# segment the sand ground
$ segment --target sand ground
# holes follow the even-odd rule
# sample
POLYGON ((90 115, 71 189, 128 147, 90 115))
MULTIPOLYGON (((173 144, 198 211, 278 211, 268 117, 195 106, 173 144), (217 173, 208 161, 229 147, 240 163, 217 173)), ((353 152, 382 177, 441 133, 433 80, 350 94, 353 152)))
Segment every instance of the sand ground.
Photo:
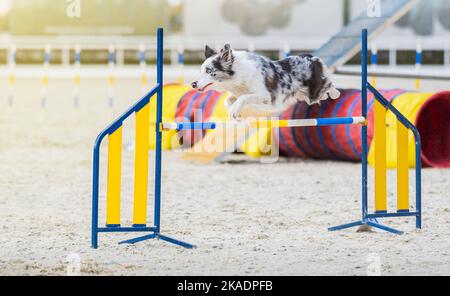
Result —
MULTIPOLYGON (((149 241, 130 246, 116 244, 121 240, 134 235, 104 234, 100 236, 100 249, 90 249, 92 146, 97 133, 118 114, 139 97, 141 91, 137 79, 124 79, 118 82, 114 109, 107 108, 106 80, 92 79, 82 81, 82 95, 79 108, 73 108, 71 80, 65 79, 51 79, 46 109, 40 107, 40 84, 35 78, 17 80, 13 107, 6 104, 6 82, 0 79, 0 275, 64 275, 79 270, 80 275, 366 275, 369 267, 380 261, 381 275, 427 275, 450 274, 450 170, 428 169, 423 170, 423 230, 415 231, 413 219, 387 220, 382 222, 407 231, 400 236, 380 232, 357 233, 354 229, 331 233, 326 227, 359 219, 360 199, 360 164, 339 162, 283 159, 273 164, 262 164, 257 161, 244 161, 222 164, 199 165, 182 161, 180 153, 168 152, 164 154, 162 223, 163 233, 197 244, 197 249, 187 250, 159 241, 149 241)), ((123 225, 131 219, 129 202, 132 195, 133 151, 124 148, 123 211, 123 225)), ((414 82, 379 80, 380 87, 411 87, 414 82)), ((341 77, 336 79, 340 86, 359 86, 358 79, 341 77)), ((394 194, 395 172, 389 172, 389 196, 392 204, 394 194)), ((433 90, 445 89, 445 83, 424 82, 424 87, 433 90)), ((124 144, 132 143, 132 125, 125 127, 124 144)), ((102 165, 105 169, 105 158, 103 153, 102 165)))

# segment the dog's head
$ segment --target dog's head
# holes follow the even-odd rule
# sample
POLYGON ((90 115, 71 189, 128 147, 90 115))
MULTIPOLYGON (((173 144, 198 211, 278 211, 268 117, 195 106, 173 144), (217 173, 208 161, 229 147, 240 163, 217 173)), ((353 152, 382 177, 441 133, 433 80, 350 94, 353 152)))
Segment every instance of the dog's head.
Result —
POLYGON ((207 45, 206 44, 205 51, 205 56, 206 60, 201 67, 201 74, 199 78, 191 84, 193 88, 200 92, 204 91, 209 87, 215 84, 219 84, 223 82, 232 78, 234 74, 233 66, 235 59, 233 51, 228 43, 221 49, 220 53, 218 53, 207 45))

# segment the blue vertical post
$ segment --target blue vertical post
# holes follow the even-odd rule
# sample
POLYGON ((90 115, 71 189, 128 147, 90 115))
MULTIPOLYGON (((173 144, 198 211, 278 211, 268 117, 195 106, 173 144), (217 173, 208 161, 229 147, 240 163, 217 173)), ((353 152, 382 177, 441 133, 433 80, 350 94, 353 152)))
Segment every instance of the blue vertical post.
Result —
POLYGON ((373 44, 372 43, 371 54, 371 64, 374 66, 376 66, 378 61, 378 55, 376 46, 373 44))
POLYGON ((179 72, 178 83, 183 84, 184 82, 184 70, 185 60, 185 56, 184 52, 185 52, 184 48, 181 44, 178 48, 178 70, 179 72))
POLYGON ((420 83, 421 81, 419 77, 419 73, 422 65, 422 48, 420 43, 419 42, 416 46, 416 63, 415 65, 417 77, 416 78, 415 84, 415 88, 417 91, 420 90, 420 83))
POLYGON ((178 65, 184 65, 185 61, 184 54, 184 49, 181 47, 179 47, 178 50, 178 65))
POLYGON ((415 134, 416 156, 415 154, 416 160, 416 169, 415 167, 416 173, 416 209, 418 214, 416 217, 416 228, 421 229, 422 227, 422 216, 421 195, 421 165, 422 167, 421 160, 421 138, 419 133, 418 132, 415 134))
POLYGON ((161 200, 161 185, 162 157, 162 132, 160 128, 162 121, 162 111, 163 105, 162 101, 163 97, 163 65, 164 61, 163 36, 163 29, 158 27, 157 34, 157 81, 158 85, 157 100, 156 123, 155 129, 156 135, 155 163, 155 193, 154 225, 156 229, 155 232, 157 235, 160 231, 160 222, 161 200))
POLYGON ((99 185, 99 169, 100 147, 100 143, 98 139, 95 144, 93 158, 93 189, 92 198, 93 196, 92 203, 92 216, 91 245, 95 250, 98 246, 98 207, 99 185))
MULTIPOLYGON (((367 217, 368 209, 368 203, 367 180, 367 124, 363 125, 361 130, 362 144, 362 159, 361 157, 362 165, 362 219, 364 223, 367 217)), ((362 95, 362 99, 361 112, 363 117, 367 118, 367 60, 367 44, 368 40, 367 33, 367 29, 363 29, 362 34, 362 45, 361 60, 362 70, 361 68, 362 76, 362 83, 361 87, 362 95)))

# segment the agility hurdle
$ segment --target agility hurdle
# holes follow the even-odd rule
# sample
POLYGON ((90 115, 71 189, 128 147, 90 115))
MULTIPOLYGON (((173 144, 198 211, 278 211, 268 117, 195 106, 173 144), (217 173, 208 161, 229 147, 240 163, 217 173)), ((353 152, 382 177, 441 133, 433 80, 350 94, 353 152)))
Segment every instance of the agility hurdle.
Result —
POLYGON ((162 120, 163 74, 163 29, 159 28, 157 32, 157 85, 122 115, 99 134, 95 142, 93 160, 93 186, 92 215, 92 233, 91 244, 93 248, 98 248, 98 233, 119 232, 125 233, 136 232, 148 233, 147 235, 121 242, 122 243, 134 243, 150 239, 158 239, 188 248, 193 248, 193 245, 161 234, 161 183, 162 131, 160 127, 162 120), (123 122, 134 114, 136 115, 135 169, 134 186, 133 225, 128 227, 123 227, 120 222, 121 188, 121 174, 122 128, 123 122), (151 98, 156 95, 157 99, 156 129, 155 172, 154 197, 154 217, 153 226, 147 226, 148 175, 148 162, 149 158, 148 147, 150 131, 149 104, 151 98), (108 148, 108 169, 106 203, 106 227, 98 227, 99 195, 100 147, 103 140, 107 135, 109 139, 108 148))
POLYGON ((361 134, 362 140, 362 199, 361 203, 362 215, 361 220, 329 228, 330 231, 334 231, 357 226, 366 225, 400 235, 402 231, 380 224, 376 218, 385 218, 404 217, 411 216, 416 218, 416 228, 420 229, 422 225, 421 219, 422 215, 421 200, 421 141, 418 129, 406 118, 368 82, 367 64, 368 44, 368 33, 367 29, 363 29, 361 38, 362 48, 361 54, 362 108, 362 116, 367 118, 367 99, 368 91, 372 92, 375 97, 374 103, 375 115, 375 184, 374 211, 369 214, 368 201, 368 183, 367 178, 368 172, 367 161, 368 144, 367 141, 367 125, 362 126, 361 134), (386 151, 386 114, 389 109, 397 118, 397 153, 398 157, 397 164, 397 208, 396 212, 388 212, 387 205, 387 184, 386 151), (415 193, 416 195, 414 212, 410 210, 409 193, 408 137, 408 130, 413 133, 415 140, 415 193))
POLYGON ((140 232, 148 234, 120 242, 131 244, 150 239, 158 239, 187 248, 194 248, 192 244, 161 234, 161 184, 162 154, 162 132, 169 130, 206 130, 215 129, 220 126, 237 125, 256 128, 269 126, 275 128, 321 126, 345 125, 354 124, 361 125, 362 147, 362 218, 358 221, 330 228, 330 231, 362 225, 367 225, 398 234, 403 232, 378 223, 377 218, 416 216, 416 228, 421 228, 421 181, 420 136, 418 130, 389 102, 367 81, 367 30, 362 31, 362 108, 360 117, 353 117, 279 120, 263 120, 236 122, 162 122, 163 92, 163 28, 157 30, 157 85, 122 115, 99 134, 95 142, 93 161, 92 240, 92 248, 98 248, 98 233, 116 232, 129 233, 140 232), (120 221, 122 132, 123 122, 134 114, 136 115, 136 130, 133 214, 133 224, 127 227, 122 226, 120 221), (386 113, 388 109, 397 116, 397 124, 401 125, 397 138, 399 158, 397 183, 398 189, 397 212, 387 212, 386 177, 386 113), (367 172, 367 94, 370 90, 375 96, 376 165, 375 170, 375 212, 369 213, 368 207, 367 172), (106 206, 106 227, 99 227, 99 189, 100 147, 102 142, 108 135, 108 156, 106 206), (147 217, 149 155, 148 149, 150 126, 155 127, 156 139, 155 153, 154 216, 152 226, 148 226, 147 217), (410 212, 407 151, 408 129, 413 132, 416 142, 416 209, 410 212), (154 124, 150 124, 149 111, 150 99, 155 96, 157 100, 156 120, 154 124))

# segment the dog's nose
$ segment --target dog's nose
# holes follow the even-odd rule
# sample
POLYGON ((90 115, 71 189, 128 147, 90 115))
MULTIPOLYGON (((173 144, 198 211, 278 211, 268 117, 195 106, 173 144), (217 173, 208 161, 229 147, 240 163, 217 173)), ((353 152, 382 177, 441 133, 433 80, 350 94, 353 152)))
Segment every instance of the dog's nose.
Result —
POLYGON ((198 83, 196 82, 194 82, 191 84, 192 88, 196 89, 198 85, 198 83))

